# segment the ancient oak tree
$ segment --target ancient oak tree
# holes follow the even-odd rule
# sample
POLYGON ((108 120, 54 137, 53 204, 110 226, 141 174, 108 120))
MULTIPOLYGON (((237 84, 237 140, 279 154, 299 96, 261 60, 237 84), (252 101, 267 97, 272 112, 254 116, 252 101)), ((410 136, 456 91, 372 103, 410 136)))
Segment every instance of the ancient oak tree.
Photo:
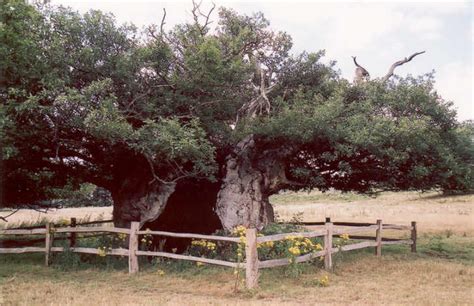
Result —
MULTIPOLYGON (((2 1, 1 6, 0 88, 1 104, 0 113, 2 156, 2 204, 13 206, 54 198, 58 189, 88 182, 106 189, 113 195, 115 224, 126 226, 132 221, 139 221, 147 227, 183 231, 211 232, 218 228, 229 229, 237 225, 262 227, 275 219, 268 197, 282 190, 336 189, 345 191, 372 192, 384 190, 423 190, 436 188, 447 191, 464 191, 472 189, 473 173, 472 125, 457 122, 450 103, 437 94, 430 74, 418 77, 392 78, 393 70, 418 54, 395 63, 384 78, 352 84, 339 76, 333 64, 322 64, 323 51, 290 55, 291 39, 287 33, 274 31, 260 12, 247 17, 225 7, 207 12, 194 3, 190 22, 167 28, 165 15, 158 24, 141 33, 133 25, 118 25, 112 16, 96 11, 80 14, 64 8, 50 7, 35 8, 17 1, 2 1)), ((362 78, 368 77, 368 72, 353 59, 362 78)))

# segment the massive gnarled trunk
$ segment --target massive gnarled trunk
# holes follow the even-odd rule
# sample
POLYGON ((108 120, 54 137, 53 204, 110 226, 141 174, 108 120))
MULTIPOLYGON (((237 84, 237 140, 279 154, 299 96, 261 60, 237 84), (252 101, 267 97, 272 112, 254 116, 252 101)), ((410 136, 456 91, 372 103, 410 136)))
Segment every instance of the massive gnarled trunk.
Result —
POLYGON ((236 226, 241 225, 248 227, 262 228, 270 222, 274 221, 274 216, 273 209, 269 201, 269 196, 275 193, 289 183, 285 175, 285 166, 281 159, 290 152, 286 149, 265 149, 257 148, 255 136, 251 135, 238 143, 233 153, 227 157, 225 173, 222 185, 217 197, 216 210, 224 229, 230 229, 236 226))
POLYGON ((150 183, 142 179, 131 179, 122 182, 120 187, 116 190, 112 191, 112 196, 114 203, 113 216, 114 222, 116 226, 124 227, 129 226, 131 221, 139 221, 141 225, 153 221, 159 217, 165 208, 169 198, 175 190, 176 183, 165 184, 157 182, 150 183))
POLYGON ((240 225, 251 227, 261 228, 274 220, 273 208, 269 202, 269 196, 286 187, 289 183, 285 174, 285 159, 292 151, 286 147, 269 146, 258 139, 254 135, 250 135, 238 143, 231 154, 227 156, 224 169, 217 182, 187 178, 172 184, 164 184, 154 180, 150 176, 145 174, 148 168, 143 168, 144 172, 131 173, 127 172, 128 176, 124 176, 116 189, 111 192, 114 202, 114 221, 117 226, 128 226, 131 221, 140 221, 141 225, 155 229, 183 232, 205 232, 210 233, 221 227, 228 230, 240 225))

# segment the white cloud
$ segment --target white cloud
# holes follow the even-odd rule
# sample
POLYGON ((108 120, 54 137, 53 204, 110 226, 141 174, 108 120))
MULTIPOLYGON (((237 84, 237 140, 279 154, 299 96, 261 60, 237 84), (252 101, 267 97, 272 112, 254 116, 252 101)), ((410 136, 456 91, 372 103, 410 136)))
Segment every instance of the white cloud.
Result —
POLYGON ((441 38, 441 31, 443 24, 441 17, 429 16, 413 16, 413 18, 410 18, 408 24, 407 22, 407 27, 410 32, 418 37, 422 39, 429 40, 436 40, 441 38))
POLYGON ((437 82, 436 87, 443 98, 455 102, 455 108, 457 111, 458 119, 461 120, 474 119, 474 107, 472 102, 473 92, 472 82, 473 78, 472 67, 467 66, 460 62, 450 62, 440 67, 439 71, 436 74, 436 78, 437 82))

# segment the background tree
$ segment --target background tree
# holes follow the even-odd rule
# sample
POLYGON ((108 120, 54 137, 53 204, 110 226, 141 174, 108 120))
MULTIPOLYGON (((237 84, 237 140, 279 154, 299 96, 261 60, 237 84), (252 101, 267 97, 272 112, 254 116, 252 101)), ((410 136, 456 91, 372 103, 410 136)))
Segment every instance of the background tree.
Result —
POLYGON ((457 123, 450 103, 442 99, 433 88, 433 75, 369 81, 354 85, 341 78, 333 67, 319 62, 324 52, 290 55, 291 39, 286 33, 273 31, 261 12, 247 17, 225 8, 218 10, 218 23, 211 29, 210 12, 204 12, 194 3, 192 21, 167 31, 164 16, 160 25, 149 27, 144 35, 131 25, 117 25, 112 16, 94 10, 82 15, 60 7, 43 7, 38 10, 19 1, 4 1, 1 5, 1 113, 4 192, 3 203, 14 205, 51 198, 53 187, 74 186, 88 182, 109 190, 114 202, 114 219, 117 225, 126 225, 134 219, 153 227, 200 231, 211 231, 219 227, 228 229, 240 224, 261 227, 274 219, 268 197, 282 189, 337 189, 346 191, 375 192, 386 190, 425 190, 436 188, 448 191, 472 191, 474 151, 472 125, 457 123))

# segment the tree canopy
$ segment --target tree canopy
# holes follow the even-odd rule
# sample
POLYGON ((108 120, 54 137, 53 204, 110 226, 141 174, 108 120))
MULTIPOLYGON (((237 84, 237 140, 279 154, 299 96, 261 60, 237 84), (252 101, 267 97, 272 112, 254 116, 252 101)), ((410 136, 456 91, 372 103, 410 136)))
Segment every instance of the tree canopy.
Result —
MULTIPOLYGON (((435 188, 447 191, 467 191, 473 189, 474 144, 472 122, 457 123, 451 102, 445 100, 435 91, 433 74, 414 77, 379 79, 352 84, 339 75, 334 64, 321 63, 324 52, 290 54, 292 43, 290 35, 272 30, 269 22, 260 12, 247 17, 227 8, 219 8, 216 26, 211 28, 210 16, 194 4, 192 21, 166 30, 165 20, 140 32, 134 25, 118 25, 112 15, 96 11, 80 14, 67 8, 47 6, 36 8, 19 1, 8 0, 1 3, 0 44, 0 116, 2 152, 3 204, 16 205, 55 197, 54 189, 88 182, 109 190, 117 203, 126 200, 143 203, 132 206, 137 210, 151 209, 149 203, 158 201, 165 203, 178 182, 187 180, 229 184, 230 159, 245 153, 253 167, 263 173, 266 197, 282 189, 337 189, 347 191, 370 192, 385 190, 425 190, 435 188), (245 140, 252 140, 252 152, 243 150, 245 140)), ((154 211, 154 218, 132 213, 129 219, 153 220, 160 212, 154 211)))

